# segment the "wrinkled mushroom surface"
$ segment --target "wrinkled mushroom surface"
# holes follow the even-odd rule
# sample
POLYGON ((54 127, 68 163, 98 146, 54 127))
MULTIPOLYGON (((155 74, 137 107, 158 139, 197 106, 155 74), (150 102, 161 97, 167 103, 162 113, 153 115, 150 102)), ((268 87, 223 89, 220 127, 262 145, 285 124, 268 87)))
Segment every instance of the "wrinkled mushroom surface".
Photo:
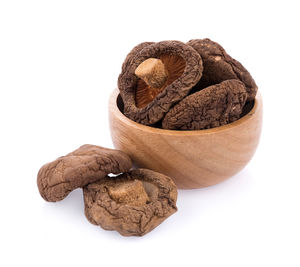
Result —
POLYGON ((202 61, 200 55, 190 46, 178 41, 163 41, 157 43, 141 45, 130 54, 130 60, 126 59, 126 63, 123 64, 123 68, 118 80, 118 85, 124 104, 124 114, 131 119, 137 122, 147 125, 151 125, 161 120, 170 107, 181 100, 188 94, 192 87, 196 85, 202 74, 202 61), (137 76, 135 72, 139 65, 149 58, 160 59, 164 64, 167 74, 166 82, 161 87, 157 88, 152 87, 143 80, 137 76), (132 53, 136 53, 134 57, 132 53))
POLYGON ((254 80, 250 74, 241 63, 229 56, 221 45, 208 39, 193 39, 195 40, 190 40, 187 44, 194 48, 201 56, 203 63, 203 73, 201 78, 199 82, 192 91, 197 91, 212 85, 217 84, 223 81, 231 79, 238 79, 245 84, 248 96, 247 97, 247 101, 250 101, 254 99, 257 92, 257 86, 254 80))
POLYGON ((197 130, 217 127, 234 121, 239 119, 246 101, 247 95, 246 89, 243 83, 238 80, 229 80, 210 86, 200 91, 188 96, 172 108, 166 115, 162 123, 162 127, 166 129, 197 130))
POLYGON ((146 169, 136 169, 115 177, 107 177, 94 183, 89 184, 83 188, 85 207, 85 213, 88 220, 95 225, 99 225, 106 230, 117 230, 121 235, 128 236, 141 236, 147 233, 156 227, 168 217, 177 211, 176 203, 177 199, 177 190, 175 184, 168 176, 146 169))
POLYGON ((63 199, 73 190, 80 187, 103 178, 108 174, 112 173, 117 174, 128 171, 132 167, 132 163, 129 157, 124 152, 92 145, 84 145, 70 153, 42 166, 38 172, 37 181, 39 191, 42 197, 47 201, 55 202, 63 199))
POLYGON ((131 65, 134 58, 142 49, 150 45, 155 43, 153 42, 144 42, 135 46, 129 53, 126 57, 122 65, 122 72, 124 71, 131 65))

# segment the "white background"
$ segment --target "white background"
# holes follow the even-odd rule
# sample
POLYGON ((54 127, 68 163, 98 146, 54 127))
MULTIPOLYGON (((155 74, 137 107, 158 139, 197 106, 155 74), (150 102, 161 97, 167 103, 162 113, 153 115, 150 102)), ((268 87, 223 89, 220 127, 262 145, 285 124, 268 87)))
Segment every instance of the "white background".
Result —
POLYGON ((1 176, 0 195, 1 215, 0 226, 0 266, 156 266, 279 266, 300 266, 300 227, 299 210, 300 205, 299 116, 299 75, 300 71, 299 40, 299 8, 296 1, 146 1, 68 1, 62 0, 40 1, 28 1, 0 0, 0 164, 1 176), (112 148, 108 123, 108 97, 115 87, 122 63, 127 53, 139 42, 175 39, 186 42, 190 39, 206 37, 221 43, 230 55, 239 60, 251 73, 258 85, 264 99, 264 122, 260 145, 253 159, 244 170, 224 183, 208 188, 189 191, 179 191, 178 212, 150 233, 142 238, 121 236, 116 232, 105 231, 89 223, 84 215, 81 189, 75 190, 63 201, 56 203, 46 203, 39 195, 36 184, 36 174, 43 164, 69 152, 86 143, 94 144, 112 148))

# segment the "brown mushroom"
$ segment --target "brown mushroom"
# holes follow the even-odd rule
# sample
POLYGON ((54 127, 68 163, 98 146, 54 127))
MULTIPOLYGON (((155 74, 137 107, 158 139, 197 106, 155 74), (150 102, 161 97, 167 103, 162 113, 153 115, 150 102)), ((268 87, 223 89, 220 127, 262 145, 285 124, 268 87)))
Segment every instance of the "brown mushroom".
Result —
POLYGON ((254 80, 250 74, 241 63, 229 56, 221 45, 208 39, 193 39, 195 40, 190 40, 187 44, 194 48, 201 56, 203 61, 203 68, 204 68, 202 76, 199 82, 195 87, 192 92, 198 91, 209 86, 217 84, 223 81, 233 79, 237 79, 244 83, 248 94, 247 101, 250 101, 254 99, 257 92, 257 86, 254 80))
POLYGON ((154 100, 157 95, 161 92, 169 85, 177 79, 183 74, 185 67, 185 61, 180 56, 172 55, 163 55, 158 59, 150 58, 146 60, 139 65, 135 71, 135 74, 140 78, 141 78, 138 82, 135 94, 136 107, 142 108, 154 100))
POLYGON ((85 213, 88 220, 95 225, 99 225, 106 230, 117 230, 121 235, 128 236, 142 236, 152 230, 168 217, 177 211, 176 203, 177 199, 177 190, 175 185, 171 178, 162 174, 146 169, 136 169, 115 177, 107 177, 96 182, 83 187, 85 207, 85 213))
POLYGON ((106 175, 111 173, 118 174, 129 170, 132 166, 131 160, 124 152, 92 145, 84 145, 70 153, 42 166, 38 172, 37 181, 39 191, 42 197, 47 201, 55 202, 63 199, 73 190, 77 188, 82 187, 89 183, 94 182, 105 177, 106 175))
POLYGON ((122 65, 122 72, 124 71, 131 65, 134 58, 142 49, 150 45, 155 43, 153 42, 144 42, 135 46, 129 53, 126 57, 122 65))
POLYGON ((118 85, 124 104, 124 114, 131 119, 142 124, 151 125, 161 120, 168 111, 172 105, 178 102, 186 96, 194 85, 196 85, 200 78, 202 73, 202 61, 200 55, 191 47, 179 41, 164 41, 145 46, 136 53, 135 57, 131 56, 132 59, 130 64, 126 63, 126 67, 123 68, 118 80, 118 85))
POLYGON ((198 130, 216 127, 235 121, 239 118, 243 110, 247 96, 246 88, 242 82, 238 80, 228 80, 215 85, 210 86, 200 91, 188 96, 172 108, 166 115, 162 123, 162 127, 166 129, 197 130, 198 130))

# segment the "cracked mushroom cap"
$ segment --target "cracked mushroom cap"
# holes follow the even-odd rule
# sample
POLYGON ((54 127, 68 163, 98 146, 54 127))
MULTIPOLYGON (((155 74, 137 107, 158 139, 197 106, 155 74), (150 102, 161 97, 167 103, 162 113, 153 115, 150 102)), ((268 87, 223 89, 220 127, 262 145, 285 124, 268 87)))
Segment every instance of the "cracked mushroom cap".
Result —
POLYGON ((177 211, 176 203, 177 199, 177 189, 171 178, 162 174, 146 169, 136 169, 115 177, 107 177, 94 183, 89 184, 83 188, 85 208, 85 213, 88 220, 95 225, 99 225, 106 230, 117 230, 121 235, 128 236, 140 236, 144 235, 152 230, 161 223, 168 217, 177 211))
POLYGON ((151 125, 161 120, 170 107, 181 100, 188 94, 192 87, 196 85, 202 74, 202 60, 199 54, 190 46, 178 41, 164 41, 151 44, 144 43, 134 49, 126 59, 123 65, 121 74, 118 79, 118 85, 124 104, 124 114, 131 119, 137 122, 147 125, 151 125), (160 79, 156 80, 158 76, 160 79))
POLYGON ((40 168, 37 178, 37 183, 39 191, 42 197, 47 201, 55 202, 63 199, 72 191, 77 188, 82 187, 89 183, 102 179, 108 174, 112 173, 117 174, 128 171, 132 166, 131 160, 124 152, 93 145, 84 145, 65 156, 60 157, 54 161, 46 164, 40 168))
POLYGON ((254 80, 250 74, 242 64, 228 55, 222 46, 217 43, 210 40, 211 39, 198 39, 190 40, 187 44, 194 48, 201 56, 203 63, 203 68, 204 68, 202 76, 199 82, 193 90, 197 91, 212 85, 217 84, 223 81, 233 79, 237 79, 244 83, 248 94, 247 101, 251 101, 255 98, 257 91, 257 86, 254 80))
POLYGON ((197 130, 218 127, 229 123, 239 119, 246 101, 247 95, 246 89, 243 83, 238 80, 229 80, 210 86, 200 91, 190 95, 173 107, 166 115, 162 123, 162 127, 165 129, 197 130))

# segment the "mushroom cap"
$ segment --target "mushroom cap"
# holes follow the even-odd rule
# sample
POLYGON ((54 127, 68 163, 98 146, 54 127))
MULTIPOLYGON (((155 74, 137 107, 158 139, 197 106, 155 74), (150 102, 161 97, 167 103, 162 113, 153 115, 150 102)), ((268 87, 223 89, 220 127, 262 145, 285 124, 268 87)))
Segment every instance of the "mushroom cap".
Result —
POLYGON ((218 84, 210 86, 195 93, 188 96, 176 105, 168 112, 163 120, 162 126, 165 129, 198 130, 217 127, 234 121, 239 119, 246 101, 247 95, 245 86, 240 80, 228 80, 218 84))
POLYGON ((220 45, 207 38, 205 39, 196 39, 190 40, 187 44, 194 48, 201 56, 203 63, 203 73, 201 78, 199 82, 192 91, 197 91, 212 85, 217 84, 223 81, 233 79, 237 79, 244 83, 248 94, 247 101, 251 101, 255 98, 257 91, 257 86, 254 80, 250 74, 244 66, 239 62, 226 53, 225 49, 220 45))
POLYGON ((126 67, 122 68, 122 71, 118 79, 118 85, 124 104, 124 114, 131 119, 137 122, 147 125, 151 125, 161 120, 171 107, 185 97, 201 78, 203 68, 202 65, 202 60, 198 52, 196 51, 190 46, 178 41, 164 41, 148 45, 147 45, 137 52, 135 56, 130 56, 131 59, 129 64, 127 59, 126 67), (184 71, 180 77, 173 81, 157 94, 152 101, 145 106, 141 107, 138 107, 136 101, 136 90, 141 80, 135 74, 136 68, 144 61, 149 58, 162 58, 167 55, 170 56, 174 56, 182 58, 185 63, 184 71))
POLYGON ((132 63, 133 60, 136 55, 137 54, 144 48, 150 45, 155 43, 153 42, 144 42, 135 46, 129 53, 126 57, 122 65, 122 72, 126 70, 132 63))
POLYGON ((168 217, 177 211, 176 203, 177 199, 177 189, 171 178, 162 174, 146 169, 136 169, 115 177, 107 177, 94 183, 89 184, 83 188, 85 207, 85 214, 88 220, 95 225, 99 225, 106 230, 117 230, 121 235, 128 236, 142 236, 152 230, 168 217))
POLYGON ((108 174, 112 173, 117 174, 128 171, 132 166, 131 159, 124 152, 93 145, 84 145, 70 153, 42 166, 38 172, 37 181, 38 188, 41 195, 46 201, 56 202, 65 198, 71 191, 75 189, 104 178, 108 174))

